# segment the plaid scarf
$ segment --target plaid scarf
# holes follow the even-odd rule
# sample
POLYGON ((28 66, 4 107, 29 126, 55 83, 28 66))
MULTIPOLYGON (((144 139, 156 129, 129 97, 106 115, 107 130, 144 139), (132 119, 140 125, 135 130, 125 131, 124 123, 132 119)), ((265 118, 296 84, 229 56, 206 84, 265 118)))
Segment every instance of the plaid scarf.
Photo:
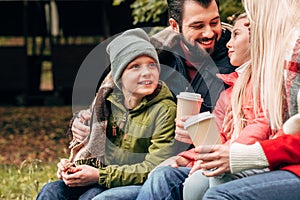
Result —
POLYGON ((297 98, 299 90, 300 72, 300 36, 298 36, 296 42, 295 46, 293 49, 292 55, 290 60, 286 60, 285 63, 286 74, 285 87, 286 91, 287 105, 285 105, 286 108, 287 118, 294 115, 298 113, 300 113, 300 107, 298 103, 297 105, 297 98))
POLYGON ((106 133, 109 115, 110 115, 110 107, 107 102, 106 99, 112 91, 114 87, 114 84, 112 78, 111 71, 104 80, 101 85, 97 93, 94 101, 91 107, 92 114, 90 127, 91 129, 89 136, 83 141, 79 143, 78 142, 74 143, 74 139, 70 144, 74 144, 68 148, 71 148, 71 154, 69 160, 77 165, 86 164, 99 168, 104 166, 104 161, 106 138, 106 133))

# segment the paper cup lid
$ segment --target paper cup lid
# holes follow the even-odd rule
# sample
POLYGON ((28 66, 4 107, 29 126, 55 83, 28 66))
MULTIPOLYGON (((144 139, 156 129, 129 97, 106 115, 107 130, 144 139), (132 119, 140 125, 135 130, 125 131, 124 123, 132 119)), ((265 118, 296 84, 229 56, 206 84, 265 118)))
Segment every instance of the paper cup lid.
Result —
POLYGON ((193 125, 201 121, 203 121, 209 119, 214 118, 214 115, 212 114, 208 111, 206 112, 204 112, 193 116, 188 119, 187 120, 184 125, 184 129, 187 129, 188 127, 193 125))
POLYGON ((188 92, 180 92, 179 95, 175 96, 178 98, 189 100, 193 100, 202 101, 203 99, 201 98, 201 94, 188 92))

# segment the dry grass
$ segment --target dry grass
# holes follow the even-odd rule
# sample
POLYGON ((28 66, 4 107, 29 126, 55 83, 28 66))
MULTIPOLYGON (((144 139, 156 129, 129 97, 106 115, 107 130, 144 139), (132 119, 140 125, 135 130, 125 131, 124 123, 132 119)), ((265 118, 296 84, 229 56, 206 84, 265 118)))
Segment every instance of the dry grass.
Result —
POLYGON ((68 123, 72 115, 71 106, 51 107, 14 107, 11 106, 7 107, 0 107, 0 125, 1 129, 0 138, 0 151, 2 152, 0 155, 0 163, 5 164, 11 164, 20 165, 25 160, 39 159, 43 162, 56 162, 60 156, 64 157, 68 155, 67 145, 70 140, 65 134, 67 129, 68 123))
POLYGON ((0 200, 21 199, 36 199, 37 194, 41 189, 43 185, 50 181, 56 180, 56 165, 60 157, 68 157, 68 151, 67 147, 70 140, 65 134, 68 123, 72 115, 71 106, 51 107, 19 107, 10 106, 6 107, 0 107, 0 164, 0 200))

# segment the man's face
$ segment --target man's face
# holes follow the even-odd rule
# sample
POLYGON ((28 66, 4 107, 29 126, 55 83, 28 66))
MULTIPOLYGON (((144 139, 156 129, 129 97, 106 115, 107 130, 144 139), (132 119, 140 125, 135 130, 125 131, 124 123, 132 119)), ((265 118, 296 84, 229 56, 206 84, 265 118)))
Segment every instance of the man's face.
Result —
POLYGON ((209 54, 213 54, 215 43, 219 40, 221 36, 222 30, 218 8, 216 2, 212 1, 211 5, 207 8, 202 7, 200 4, 194 1, 185 1, 183 9, 182 24, 182 34, 183 38, 188 44, 193 46, 195 45, 199 48, 205 49, 209 54))

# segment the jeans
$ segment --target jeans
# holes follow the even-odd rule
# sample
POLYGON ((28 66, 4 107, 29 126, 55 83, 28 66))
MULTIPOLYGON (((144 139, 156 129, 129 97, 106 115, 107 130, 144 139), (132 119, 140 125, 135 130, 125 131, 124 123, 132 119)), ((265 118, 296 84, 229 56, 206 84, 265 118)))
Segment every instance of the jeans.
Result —
POLYGON ((195 172, 189 177, 185 180, 183 190, 183 199, 186 200, 197 200, 202 199, 202 198, 209 187, 209 178, 203 175, 201 170, 198 170, 195 172))
POLYGON ((97 184, 91 186, 79 187, 69 187, 61 180, 57 180, 59 181, 52 182, 45 185, 40 192, 37 197, 37 200, 74 200, 72 199, 85 200, 91 199, 94 197, 98 194, 106 190, 107 189, 102 187, 97 184))
POLYGON ((142 186, 138 185, 130 185, 132 186, 127 186, 117 187, 106 190, 95 197, 94 196, 93 200, 135 200, 142 186))
POLYGON ((177 200, 182 199, 182 194, 183 184, 188 175, 191 168, 183 167, 175 168, 168 166, 161 166, 163 167, 159 167, 153 171, 150 177, 149 177, 141 188, 137 198, 137 200, 157 200, 161 199, 166 200, 173 200, 171 199, 177 200))
POLYGON ((293 200, 300 199, 300 178, 294 174, 290 172, 281 170, 276 170, 278 171, 273 171, 255 175, 239 179, 210 188, 206 193, 203 199, 206 200, 211 199, 218 200, 226 200, 230 199, 241 200, 255 200, 259 199, 268 200, 293 200))
POLYGON ((221 175, 213 177, 207 177, 203 175, 201 170, 199 170, 195 172, 189 177, 185 180, 183 190, 183 199, 186 200, 197 200, 202 199, 204 195, 208 189, 221 184, 234 180, 241 178, 250 176, 268 171, 270 170, 266 168, 267 169, 251 170, 247 170, 237 173, 233 174, 229 173, 225 173, 221 175))
POLYGON ((135 199, 138 194, 139 190, 142 186, 129 186, 117 187, 109 189, 102 187, 97 184, 91 186, 81 187, 69 187, 61 180, 49 183, 44 186, 38 195, 37 200, 91 200, 89 199, 98 200, 107 200, 105 199, 114 200, 130 200, 135 199))

